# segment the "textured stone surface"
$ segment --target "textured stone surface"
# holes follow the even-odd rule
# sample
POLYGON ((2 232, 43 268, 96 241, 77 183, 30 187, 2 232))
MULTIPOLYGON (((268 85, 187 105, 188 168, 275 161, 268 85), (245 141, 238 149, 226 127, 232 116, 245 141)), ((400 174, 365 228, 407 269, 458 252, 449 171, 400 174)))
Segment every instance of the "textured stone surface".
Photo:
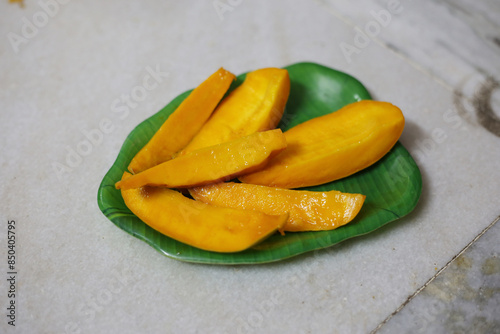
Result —
POLYGON ((498 241, 500 237, 500 224, 497 223, 482 236, 457 258, 439 275, 434 279, 399 312, 395 315, 380 329, 379 333, 495 333, 500 327, 500 247, 498 241))
MULTIPOLYGON (((111 1, 26 2, 24 7, 0 1, 0 74, 0 128, 2 183, 0 190, 0 209, 4 223, 0 225, 0 245, 7 244, 7 219, 16 220, 18 286, 16 332, 23 333, 137 333, 366 333, 372 331, 499 215, 498 201, 500 153, 500 137, 485 128, 476 115, 484 110, 493 112, 491 124, 499 117, 498 88, 486 85, 487 75, 499 81, 497 24, 500 12, 496 1, 470 2, 402 1, 389 23, 377 29, 372 11, 388 10, 388 1, 196 1, 135 2, 111 1), (97 187, 119 151, 125 137, 137 124, 157 111, 178 94, 193 87, 222 65, 235 74, 266 66, 283 66, 302 61, 313 61, 347 72, 362 81, 376 99, 389 101, 401 107, 408 121, 401 141, 415 157, 423 174, 424 188, 419 206, 408 216, 369 235, 353 239, 328 249, 273 264, 257 266, 223 267, 187 264, 166 258, 142 242, 116 228, 98 209, 96 199, 97 187), (357 27, 364 30, 368 23, 373 35, 348 58, 342 46, 360 43, 357 27), (156 86, 144 96, 137 95, 147 75, 156 72, 156 86), (85 145, 87 134, 99 129, 104 135, 85 145), (65 173, 56 173, 54 163, 67 166, 65 173), (219 2, 228 5, 231 10, 217 10, 219 2), (491 97, 483 92, 482 86, 490 87, 491 97)), ((482 271, 495 270, 495 264, 485 264, 489 257, 477 256, 466 278, 449 281, 474 295, 482 287, 473 280, 482 271)), ((7 284, 3 278, 0 282, 0 303, 5 311, 7 284)), ((433 293, 447 299, 454 293, 439 286, 433 293)), ((6 275, 6 248, 2 245, 0 269, 6 275)), ((14 332, 3 316, 0 332, 14 332)), ((478 319, 467 316, 464 320, 468 329, 478 319)), ((488 306, 478 317, 487 317, 488 306)), ((432 289, 421 296, 433 295, 432 289)))

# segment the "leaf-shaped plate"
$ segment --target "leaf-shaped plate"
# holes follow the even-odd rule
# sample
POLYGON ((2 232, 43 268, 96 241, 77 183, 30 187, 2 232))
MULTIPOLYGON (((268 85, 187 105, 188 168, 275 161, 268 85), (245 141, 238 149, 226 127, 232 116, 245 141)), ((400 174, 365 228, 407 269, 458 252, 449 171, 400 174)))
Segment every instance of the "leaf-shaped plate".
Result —
MULTIPOLYGON (((159 233, 145 224, 126 207, 119 191, 114 186, 133 157, 147 142, 168 117, 187 96, 190 90, 177 97, 164 108, 136 127, 126 139, 115 162, 104 178, 98 190, 98 204, 104 215, 120 228, 146 242, 166 256, 188 262, 216 264, 253 264, 277 261, 310 251, 331 246, 346 239, 368 233, 411 212, 417 204, 422 188, 421 175, 417 166, 405 148, 398 142, 386 156, 370 167, 347 178, 307 189, 319 191, 337 190, 345 192, 360 193, 366 195, 365 204, 353 222, 332 231, 286 233, 285 237, 278 234, 274 235, 252 248, 238 253, 219 253, 206 251, 186 245, 159 233)), ((290 95, 283 118, 279 126, 283 131, 311 118, 330 113, 352 102, 371 98, 364 86, 356 79, 344 73, 313 63, 296 63, 285 68, 289 71, 291 83, 290 95)), ((231 87, 232 90, 244 80, 245 74, 241 74, 231 87)))

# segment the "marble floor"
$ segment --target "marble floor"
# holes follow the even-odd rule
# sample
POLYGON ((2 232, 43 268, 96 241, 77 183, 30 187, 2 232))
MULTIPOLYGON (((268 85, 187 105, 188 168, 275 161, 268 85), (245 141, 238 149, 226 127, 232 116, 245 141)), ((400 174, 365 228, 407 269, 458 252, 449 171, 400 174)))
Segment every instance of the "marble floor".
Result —
MULTIPOLYGON (((0 245, 8 245, 9 222, 16 222, 16 297, 8 297, 8 279, 0 279, 0 304, 4 310, 13 299, 17 308, 15 328, 2 316, 1 333, 461 333, 500 333, 500 271, 499 267, 500 201, 500 2, 496 0, 427 0, 421 1, 399 0, 286 0, 143 1, 49 0, 14 2, 0 0, 0 74, 0 130, 2 182, 0 189, 0 211, 5 222, 0 227, 0 245), (348 73, 362 82, 374 99, 392 102, 403 110, 407 124, 400 140, 418 163, 424 184, 419 204, 410 214, 373 232, 330 247, 275 263, 253 266, 214 266, 185 263, 165 257, 150 246, 117 228, 100 211, 95 197, 102 178, 113 163, 127 135, 140 123, 222 66, 236 74, 268 66, 282 67, 304 61, 315 62, 348 73), (146 95, 129 100, 152 72, 156 82, 146 95), (105 128, 98 140, 89 140, 89 134, 105 128)), ((5 246, 0 270, 5 277, 9 271, 5 246)))
POLYGON ((498 219, 490 225, 465 248, 423 286, 418 290, 372 332, 377 333, 495 333, 500 331, 500 320, 498 315, 500 308, 500 245, 498 241, 500 237, 500 224, 497 224, 498 219))

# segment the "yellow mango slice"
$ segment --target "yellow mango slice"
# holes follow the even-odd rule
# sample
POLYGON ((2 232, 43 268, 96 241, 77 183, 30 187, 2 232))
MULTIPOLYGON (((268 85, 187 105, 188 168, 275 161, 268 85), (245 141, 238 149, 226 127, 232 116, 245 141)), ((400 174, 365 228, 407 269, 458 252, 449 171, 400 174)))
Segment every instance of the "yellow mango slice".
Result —
POLYGON ((126 179, 116 183, 116 189, 123 189, 138 188, 144 186, 163 186, 171 188, 185 188, 212 183, 222 180, 227 180, 240 174, 259 169, 263 167, 271 157, 286 148, 286 142, 280 129, 256 133, 224 143, 200 149, 187 154, 165 162, 126 179))
MULTIPOLYGON (((244 250, 265 239, 283 226, 287 219, 287 214, 274 216, 254 211, 249 211, 227 208, 222 208, 195 201, 185 197, 177 191, 166 188, 145 187, 136 189, 122 190, 121 193, 127 207, 140 219, 152 228, 165 235, 186 244, 205 250, 217 252, 236 252, 244 250)), ((125 172, 122 179, 126 180, 131 175, 125 172)))
POLYGON ((289 213, 289 218, 281 230, 294 232, 307 231, 332 230, 348 223, 353 220, 360 210, 366 197, 360 194, 343 193, 338 191, 318 192, 293 190, 248 184, 227 182, 229 183, 219 183, 190 189, 190 193, 196 200, 216 206, 249 210, 254 210, 272 215, 277 215, 289 213))
POLYGON ((404 128, 404 117, 400 109, 390 103, 365 100, 348 105, 333 113, 309 120, 290 129, 284 133, 288 144, 287 149, 274 157, 265 168, 250 174, 241 176, 240 182, 285 188, 297 188, 317 185, 333 181, 353 174, 371 165, 379 160, 392 148, 399 138, 404 128))
POLYGON ((188 96, 167 119, 164 123, 150 140, 137 154, 129 164, 128 169, 131 173, 136 174, 161 163, 169 160, 189 143, 210 116, 228 89, 231 83, 235 80, 235 76, 231 73, 222 68, 220 68, 191 92, 188 96))
POLYGON ((193 139, 181 153, 182 155, 197 149, 229 141, 256 132, 274 129, 281 119, 290 92, 290 82, 287 70, 275 68, 265 68, 248 73, 244 82, 233 91, 223 100, 209 119, 193 139))

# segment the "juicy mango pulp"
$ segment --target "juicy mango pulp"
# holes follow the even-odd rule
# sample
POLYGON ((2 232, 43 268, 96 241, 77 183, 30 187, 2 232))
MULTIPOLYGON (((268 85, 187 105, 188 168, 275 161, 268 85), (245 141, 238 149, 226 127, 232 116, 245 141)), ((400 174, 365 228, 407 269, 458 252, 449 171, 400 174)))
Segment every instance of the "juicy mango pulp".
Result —
POLYGON ((288 130, 284 133, 288 144, 287 149, 273 158, 265 168, 257 172, 245 175, 239 178, 242 182, 263 185, 285 188, 297 188, 318 185, 333 181, 353 174, 371 165, 380 159, 392 148, 399 138, 404 128, 404 118, 400 109, 390 103, 367 100, 350 104, 333 113, 306 121, 288 130))
POLYGON ((184 148, 200 130, 205 122, 210 116, 228 89, 235 77, 232 73, 220 68, 191 92, 167 119, 149 141, 135 156, 129 164, 128 169, 131 173, 136 174, 173 158, 175 154, 184 148))
POLYGON ((275 68, 265 68, 248 73, 244 82, 228 95, 220 104, 198 133, 180 154, 184 154, 200 148, 218 144, 256 132, 274 129, 281 119, 290 92, 290 82, 287 70, 275 68))
MULTIPOLYGON (((285 132, 288 148, 271 159, 266 167, 240 177, 241 181, 252 184, 220 183, 189 189, 196 202, 171 189, 146 187, 126 190, 122 189, 122 193, 129 208, 147 224, 170 237, 199 248, 222 252, 236 251, 245 249, 277 230, 288 231, 327 230, 341 226, 351 221, 361 209, 365 196, 358 194, 346 194, 335 191, 325 192, 313 192, 271 188, 262 185, 284 188, 296 188, 326 183, 352 174, 373 164, 386 154, 397 141, 404 127, 404 117, 398 108, 388 103, 372 101, 360 101, 347 106, 333 113, 307 121, 285 132)), ((175 160, 181 161, 175 170, 157 170, 154 177, 162 177, 166 175, 176 182, 187 174, 190 178, 208 170, 212 179, 199 182, 204 184, 222 179, 215 168, 198 156, 187 163, 182 163, 183 157, 188 157, 202 148, 227 142, 255 132, 274 128, 281 118, 288 96, 290 84, 287 71, 278 69, 262 69, 248 74, 245 81, 223 100, 208 120, 175 160)), ((227 165, 238 150, 234 147, 225 153, 211 150, 209 155, 227 165)), ((148 184, 174 185, 154 182, 148 184)))
MULTIPOLYGON (((279 229, 285 224, 288 215, 269 215, 259 212, 217 207, 189 199, 173 189, 154 187, 145 187, 125 190, 120 191, 127 206, 135 215, 152 228, 165 235, 181 242, 204 250, 220 252, 237 252, 248 248, 265 238, 279 229)), ((122 179, 125 180, 132 175, 125 172, 122 179)))
POLYGON ((280 129, 275 129, 256 133, 224 143, 199 149, 160 164, 116 183, 118 189, 138 188, 144 186, 163 186, 171 188, 186 188, 215 182, 231 178, 244 173, 259 169, 274 155, 286 148, 286 142, 283 134, 280 129))
POLYGON ((365 200, 365 196, 360 194, 348 194, 337 191, 319 192, 292 190, 248 184, 226 182, 190 189, 190 194, 197 200, 217 206, 257 211, 272 215, 289 214, 287 222, 281 230, 286 231, 302 231, 331 230, 349 223, 358 214, 365 200))

